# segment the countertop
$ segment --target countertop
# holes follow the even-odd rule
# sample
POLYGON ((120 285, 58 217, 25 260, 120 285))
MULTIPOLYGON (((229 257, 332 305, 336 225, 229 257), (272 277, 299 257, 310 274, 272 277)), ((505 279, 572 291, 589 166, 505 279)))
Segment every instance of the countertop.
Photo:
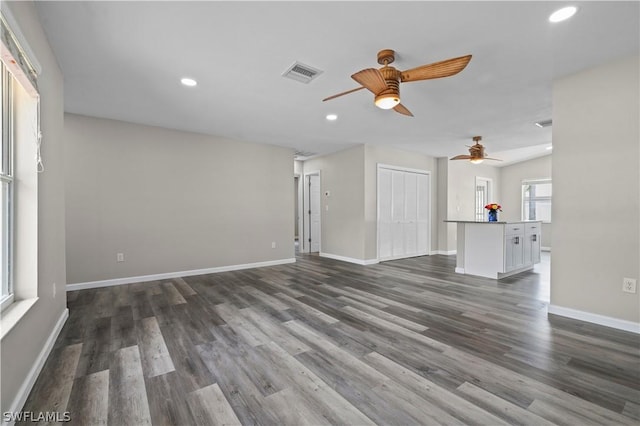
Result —
POLYGON ((543 221, 512 221, 508 222, 504 221, 496 221, 492 222, 486 221, 482 221, 462 220, 444 220, 444 222, 457 223, 464 223, 485 224, 505 224, 526 223, 540 223, 543 221))

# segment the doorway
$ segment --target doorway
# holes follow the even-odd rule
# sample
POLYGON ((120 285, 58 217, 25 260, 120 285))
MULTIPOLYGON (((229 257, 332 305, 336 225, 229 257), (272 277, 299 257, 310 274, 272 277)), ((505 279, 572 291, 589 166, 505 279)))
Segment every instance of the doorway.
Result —
POLYGON ((485 206, 492 201, 490 201, 492 196, 492 180, 488 178, 476 177, 475 180, 475 220, 483 222, 485 221, 485 206))
POLYGON ((304 208, 303 233, 304 237, 303 252, 316 253, 320 252, 321 246, 321 190, 320 171, 307 174, 305 174, 304 187, 304 208))

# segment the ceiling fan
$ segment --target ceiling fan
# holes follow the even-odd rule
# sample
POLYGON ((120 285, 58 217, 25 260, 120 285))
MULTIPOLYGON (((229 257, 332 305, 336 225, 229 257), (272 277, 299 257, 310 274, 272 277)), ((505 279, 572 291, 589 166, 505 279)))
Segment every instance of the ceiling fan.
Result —
POLYGON ((486 157, 485 155, 484 146, 479 143, 483 138, 480 136, 475 136, 471 139, 476 143, 468 148, 471 155, 459 155, 450 159, 453 160, 470 160, 471 163, 477 164, 481 163, 485 160, 503 161, 498 159, 486 157))
POLYGON ((326 101, 366 88, 375 95, 375 105, 382 109, 392 109, 401 114, 409 116, 414 116, 405 106, 400 103, 399 88, 400 83, 447 77, 457 74, 465 68, 471 59, 472 55, 468 55, 419 66, 405 71, 401 71, 389 65, 395 61, 395 52, 389 48, 378 52, 377 60, 383 67, 379 69, 369 68, 360 71, 350 76, 362 86, 360 87, 322 99, 326 101))

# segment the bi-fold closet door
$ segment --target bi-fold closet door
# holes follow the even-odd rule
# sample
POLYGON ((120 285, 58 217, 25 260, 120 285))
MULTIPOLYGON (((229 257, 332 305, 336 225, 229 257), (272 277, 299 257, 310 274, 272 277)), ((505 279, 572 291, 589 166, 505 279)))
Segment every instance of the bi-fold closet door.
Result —
POLYGON ((378 166, 378 259, 381 261, 429 254, 429 210, 430 206, 429 179, 429 174, 383 167, 378 166))

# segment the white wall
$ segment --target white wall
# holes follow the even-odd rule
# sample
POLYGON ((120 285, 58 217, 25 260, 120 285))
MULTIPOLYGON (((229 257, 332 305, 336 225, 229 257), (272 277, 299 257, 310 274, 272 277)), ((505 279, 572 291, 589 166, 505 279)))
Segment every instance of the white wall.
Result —
MULTIPOLYGON (((552 178, 552 159, 550 154, 545 156, 518 163, 500 168, 501 194, 500 198, 504 206, 520 206, 516 208, 505 209, 500 217, 507 221, 519 221, 522 217, 522 181, 527 179, 552 178)), ((541 243, 542 247, 551 248, 552 228, 552 223, 542 223, 542 238, 541 243)))
POLYGON ((293 238, 293 152, 289 149, 261 144, 255 144, 110 120, 67 114, 65 118, 66 159, 67 275, 70 284, 290 259, 294 257, 293 238), (116 263, 116 253, 124 253, 125 262, 116 263))
POLYGON ((554 226, 552 239, 553 259, 551 266, 551 307, 566 308, 635 323, 640 323, 640 293, 631 294, 622 292, 622 277, 640 278, 640 138, 639 121, 640 113, 639 60, 637 56, 604 65, 557 80, 553 86, 553 198, 552 215, 554 226))
POLYGON ((364 147, 362 145, 332 154, 311 159, 304 162, 304 174, 321 171, 321 253, 360 260, 364 260, 364 147), (330 196, 325 196, 326 191, 330 191, 330 196))
POLYGON ((20 388, 29 382, 41 352, 47 345, 47 339, 51 337, 57 323, 64 318, 66 308, 65 285, 66 281, 65 264, 64 168, 63 121, 63 77, 39 21, 33 2, 12 2, 2 1, 2 9, 9 8, 42 68, 38 83, 41 99, 41 129, 43 134, 42 155, 46 170, 38 176, 38 277, 37 290, 38 300, 3 338, 0 346, 1 390, 1 403, 0 412, 23 408, 12 406, 20 396, 20 388))

